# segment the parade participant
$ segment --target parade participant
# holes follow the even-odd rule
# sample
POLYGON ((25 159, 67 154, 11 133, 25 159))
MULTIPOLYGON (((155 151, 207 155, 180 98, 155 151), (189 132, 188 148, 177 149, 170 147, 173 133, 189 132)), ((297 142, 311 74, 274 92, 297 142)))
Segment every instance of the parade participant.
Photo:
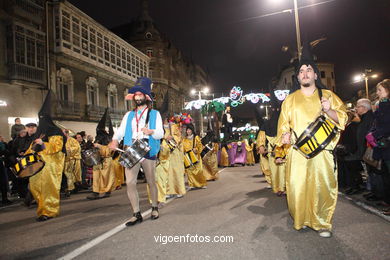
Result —
POLYGON ((39 118, 39 124, 36 135, 37 138, 25 153, 26 154, 36 152, 40 155, 45 163, 45 165, 42 170, 29 179, 29 187, 32 194, 38 205, 37 209, 38 221, 45 221, 50 219, 59 215, 60 205, 60 191, 61 181, 64 164, 66 150, 65 143, 65 137, 63 134, 61 129, 56 126, 52 120, 50 113, 51 101, 51 91, 49 91, 42 107, 38 114, 39 118))
POLYGON ((164 134, 163 125, 160 113, 158 111, 151 108, 151 88, 152 82, 150 78, 142 77, 137 80, 136 85, 129 89, 126 99, 134 101, 136 107, 133 111, 127 112, 122 121, 120 126, 114 136, 110 148, 114 150, 118 147, 118 142, 124 139, 124 146, 131 146, 136 139, 147 141, 151 149, 140 162, 130 169, 125 169, 127 189, 127 194, 134 212, 132 217, 126 224, 126 226, 131 226, 143 221, 139 206, 139 199, 136 186, 138 173, 141 166, 142 166, 151 193, 152 207, 151 219, 154 220, 159 218, 157 195, 157 189, 155 181, 155 172, 157 155, 160 149, 160 140, 164 134))
POLYGON ((256 163, 255 162, 253 151, 254 145, 251 138, 248 142, 248 139, 244 139, 245 144, 245 148, 247 152, 246 163, 246 165, 251 166, 252 166, 256 163))
POLYGON ((176 147, 172 151, 169 160, 169 168, 167 190, 167 194, 170 196, 182 197, 186 192, 184 176, 185 171, 183 161, 184 160, 183 155, 182 132, 181 121, 181 114, 175 114, 169 123, 169 134, 166 139, 168 141, 172 140, 176 143, 176 147))
POLYGON ((108 146, 114 133, 113 127, 111 121, 107 108, 96 129, 96 134, 94 146, 95 148, 99 149, 99 153, 102 159, 101 163, 93 166, 93 182, 92 189, 93 191, 91 195, 87 196, 87 199, 93 200, 101 198, 105 198, 110 197, 111 191, 115 189, 115 174, 113 170, 112 156, 112 152, 108 146), (110 131, 107 134, 106 128, 107 123, 110 131))
MULTIPOLYGON (((336 175, 337 175, 334 158, 332 152, 338 142, 339 134, 337 134, 324 150, 320 151, 318 155, 308 159, 298 151, 291 148, 287 156, 286 169, 286 188, 288 205, 289 211, 294 221, 294 228, 298 230, 309 227, 317 231, 321 237, 331 237, 332 219, 336 205, 338 191, 336 175)), ((287 97, 283 102, 278 127, 278 144, 291 144, 291 135, 298 136, 303 133, 310 123, 315 121, 322 112, 325 117, 333 122, 339 129, 343 130, 347 120, 347 116, 345 108, 339 97, 322 85, 318 69, 310 53, 309 46, 306 42, 304 45, 302 56, 296 68, 296 75, 295 84, 300 85, 298 89, 287 97)))
POLYGON ((221 143, 220 155, 219 166, 224 167, 228 167, 230 165, 228 153, 227 151, 228 149, 226 142, 222 142, 224 143, 221 143))
POLYGON ((194 126, 191 122, 190 124, 186 125, 186 135, 183 141, 183 150, 189 161, 193 161, 192 156, 196 156, 197 162, 185 169, 185 171, 188 177, 188 184, 190 189, 197 188, 207 188, 207 182, 205 177, 203 174, 203 165, 202 160, 200 155, 203 148, 201 141, 199 136, 195 134, 194 126), (190 154, 192 151, 192 155, 190 154))
POLYGON ((246 149, 245 144, 241 139, 241 136, 239 142, 233 143, 233 148, 237 149, 236 150, 236 151, 234 159, 233 164, 239 164, 243 166, 245 166, 246 161, 247 153, 246 149))
POLYGON ((75 183, 78 189, 81 184, 82 179, 81 178, 81 147, 78 141, 74 138, 69 136, 69 130, 64 129, 63 132, 66 138, 66 153, 64 171, 67 181, 67 188, 66 192, 69 197, 71 191, 75 190, 75 183))
POLYGON ((207 181, 214 181, 218 179, 219 178, 218 171, 218 162, 217 155, 219 148, 218 140, 217 139, 212 129, 210 121, 209 122, 206 136, 202 139, 202 143, 204 146, 203 150, 201 154, 202 155, 203 155, 202 159, 203 165, 203 174, 205 177, 207 181))
MULTIPOLYGON (((112 164, 113 162, 113 170, 115 174, 115 189, 117 190, 121 189, 122 185, 125 184, 125 180, 124 177, 125 173, 125 169, 119 162, 120 157, 120 153, 117 151, 115 151, 112 157, 113 159, 112 164)), ((122 149, 123 145, 119 144, 120 148, 122 149)))
POLYGON ((272 97, 270 112, 268 116, 269 118, 263 122, 262 130, 265 132, 267 142, 267 146, 265 148, 267 154, 269 171, 270 175, 270 182, 273 192, 279 196, 284 195, 285 189, 285 165, 282 160, 276 161, 277 157, 275 155, 277 150, 279 150, 279 158, 284 158, 284 151, 283 146, 278 147, 276 144, 277 138, 277 129, 278 121, 280 113, 281 104, 275 96, 272 97))
POLYGON ((230 139, 233 132, 233 118, 230 112, 231 109, 230 106, 227 106, 222 117, 222 127, 225 139, 228 140, 230 139))
POLYGON ((11 138, 14 139, 18 136, 20 131, 25 129, 25 127, 21 122, 20 118, 15 118, 15 123, 16 124, 12 125, 11 130, 11 138))
POLYGON ((271 185, 271 172, 269 163, 268 152, 268 148, 267 150, 268 145, 269 145, 266 137, 266 133, 264 129, 264 123, 261 127, 256 140, 257 152, 260 156, 260 168, 268 184, 267 188, 272 188, 271 185))

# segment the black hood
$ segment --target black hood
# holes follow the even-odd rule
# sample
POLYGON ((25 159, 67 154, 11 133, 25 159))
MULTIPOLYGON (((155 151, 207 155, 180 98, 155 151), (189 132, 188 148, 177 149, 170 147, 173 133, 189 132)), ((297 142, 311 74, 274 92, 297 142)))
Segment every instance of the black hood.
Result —
POLYGON ((111 140, 114 134, 113 126, 111 121, 110 116, 108 112, 108 108, 106 108, 105 112, 102 117, 98 124, 96 129, 96 133, 95 142, 100 144, 103 145, 108 145, 108 144, 111 140), (109 130, 108 134, 106 130, 106 125, 108 125, 109 130))

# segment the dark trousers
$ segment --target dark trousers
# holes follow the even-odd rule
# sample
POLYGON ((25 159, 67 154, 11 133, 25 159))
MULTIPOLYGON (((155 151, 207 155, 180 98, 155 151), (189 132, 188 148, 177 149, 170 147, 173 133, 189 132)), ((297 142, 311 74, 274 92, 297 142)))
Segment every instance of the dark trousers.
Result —
POLYGON ((350 188, 358 189, 363 182, 361 172, 363 169, 362 165, 360 160, 356 160, 352 161, 345 161, 345 167, 344 165, 346 186, 350 188))
POLYGON ((384 161, 384 165, 385 171, 382 176, 383 180, 384 187, 383 196, 383 201, 389 204, 390 204, 390 160, 388 161, 384 161))
POLYGON ((7 195, 8 189, 8 178, 6 169, 4 165, 3 161, 0 160, 0 188, 2 197, 2 201, 4 202, 8 199, 7 195))

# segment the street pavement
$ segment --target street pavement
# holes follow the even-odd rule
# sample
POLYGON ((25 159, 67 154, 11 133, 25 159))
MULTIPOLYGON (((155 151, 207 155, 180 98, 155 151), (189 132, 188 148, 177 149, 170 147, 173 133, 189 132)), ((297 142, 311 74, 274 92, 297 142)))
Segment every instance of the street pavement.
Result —
MULTIPOLYGON (((70 199, 61 201, 61 216, 43 223, 35 222, 35 209, 30 209, 20 206, 14 206, 0 209, 0 259, 82 259, 312 259, 389 259, 390 223, 386 220, 357 205, 344 196, 340 195, 333 221, 334 227, 333 238, 321 238, 314 230, 295 231, 292 226, 292 220, 287 210, 286 197, 278 197, 271 192, 260 173, 258 165, 251 167, 237 167, 225 168, 220 174, 220 180, 208 183, 208 189, 191 190, 182 198, 171 200, 160 209, 160 219, 152 221, 148 215, 144 218, 144 222, 132 227, 125 227, 124 222, 132 215, 125 189, 113 192, 110 198, 93 201, 85 200, 86 193, 73 195, 70 199), (214 238, 229 240, 225 243, 213 241, 214 238), (201 240, 208 238, 212 241, 208 242, 201 240)), ((150 207, 147 202, 145 184, 139 184, 142 212, 148 211, 150 207)))

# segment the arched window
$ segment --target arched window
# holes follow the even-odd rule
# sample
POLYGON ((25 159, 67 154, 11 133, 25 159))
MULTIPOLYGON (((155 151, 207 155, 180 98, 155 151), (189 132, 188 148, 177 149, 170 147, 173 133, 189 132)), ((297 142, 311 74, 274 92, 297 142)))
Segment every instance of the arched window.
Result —
MULTIPOLYGON (((133 109, 132 105, 132 101, 130 100, 126 100, 126 98, 124 104, 125 104, 125 108, 128 112, 129 111, 133 109)), ((125 98, 128 93, 128 89, 125 89, 124 96, 125 98)))
POLYGON ((112 84, 110 83, 107 88, 108 108, 109 107, 115 109, 117 108, 118 101, 117 96, 118 98, 117 89, 117 88, 115 84, 112 84))
POLYGON ((88 77, 86 81, 87 100, 87 104, 90 105, 94 105, 98 106, 99 104, 99 97, 98 92, 99 94, 98 83, 95 77, 88 77))
POLYGON ((73 99, 73 77, 71 72, 69 69, 61 68, 61 69, 57 71, 57 92, 59 100, 64 101, 72 101, 73 99))

